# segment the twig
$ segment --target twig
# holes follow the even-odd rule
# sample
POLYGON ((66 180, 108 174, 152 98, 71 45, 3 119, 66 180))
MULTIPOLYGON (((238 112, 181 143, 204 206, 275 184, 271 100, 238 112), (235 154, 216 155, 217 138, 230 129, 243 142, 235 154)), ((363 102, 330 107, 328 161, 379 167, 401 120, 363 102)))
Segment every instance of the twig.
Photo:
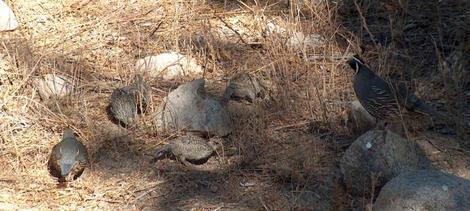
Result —
POLYGON ((377 43, 374 36, 369 29, 367 25, 365 17, 364 17, 360 8, 357 2, 357 0, 354 0, 354 3, 359 14, 361 18, 362 25, 368 34, 370 35, 373 42, 376 47, 377 45, 377 43))
POLYGON ((268 211, 270 210, 267 206, 264 201, 260 196, 259 199, 265 210, 268 211))
POLYGON ((303 122, 292 124, 287 125, 279 126, 273 129, 275 131, 276 131, 289 128, 301 126, 307 125, 310 121, 303 121, 303 122))
POLYGON ((234 29, 224 20, 219 16, 217 14, 216 16, 220 21, 224 23, 225 26, 234 32, 245 45, 249 45, 243 38, 239 32, 234 29))
MULTIPOLYGON (((163 183, 164 182, 160 182, 156 183, 156 184, 149 187, 150 189, 146 191, 137 197, 133 200, 132 201, 131 203, 134 203, 145 196, 159 188, 159 185, 163 183)), ((141 191, 140 189, 139 191, 135 191, 137 192, 141 191)))

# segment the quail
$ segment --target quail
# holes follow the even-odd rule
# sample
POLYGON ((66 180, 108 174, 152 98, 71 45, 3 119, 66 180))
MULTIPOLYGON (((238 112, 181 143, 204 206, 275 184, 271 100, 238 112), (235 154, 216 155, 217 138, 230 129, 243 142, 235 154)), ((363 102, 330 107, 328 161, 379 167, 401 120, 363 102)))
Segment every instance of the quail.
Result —
POLYGON ((380 121, 389 120, 397 118, 404 109, 411 111, 428 115, 438 118, 444 118, 444 116, 436 111, 429 105, 419 98, 409 89, 402 83, 388 82, 376 74, 366 66, 363 60, 359 56, 355 55, 347 61, 350 67, 356 71, 353 80, 353 86, 357 99, 369 113, 380 121))
POLYGON ((129 86, 124 87, 115 89, 112 94, 110 100, 109 111, 114 120, 121 124, 125 126, 130 127, 134 126, 138 112, 144 112, 149 103, 150 99, 150 90, 149 86, 145 83, 141 75, 137 75, 134 83, 129 86))
POLYGON ((63 133, 63 137, 61 141, 53 147, 48 162, 48 169, 51 175, 57 178, 60 183, 71 181, 76 179, 81 175, 88 164, 88 153, 86 148, 75 136, 72 130, 67 128, 63 133))
POLYGON ((238 74, 231 78, 229 84, 225 90, 224 97, 225 100, 233 99, 238 101, 245 100, 251 103, 258 97, 263 97, 264 91, 258 79, 252 75, 245 73, 241 73, 243 74, 238 74))
POLYGON ((175 158, 183 164, 187 166, 194 165, 201 165, 207 162, 209 158, 213 155, 215 151, 215 147, 202 138, 194 135, 185 135, 175 139, 170 143, 165 145, 156 152, 155 155, 154 160, 158 160, 162 159, 166 157, 175 158))

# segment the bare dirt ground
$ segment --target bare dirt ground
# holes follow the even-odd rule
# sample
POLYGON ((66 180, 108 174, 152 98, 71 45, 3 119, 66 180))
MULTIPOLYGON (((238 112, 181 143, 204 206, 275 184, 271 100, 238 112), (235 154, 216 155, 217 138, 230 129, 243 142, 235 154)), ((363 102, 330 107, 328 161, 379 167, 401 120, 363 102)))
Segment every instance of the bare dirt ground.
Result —
POLYGON ((18 0, 9 2, 21 25, 15 32, 1 32, 0 63, 0 162, 4 165, 0 175, 0 209, 51 209, 220 210, 364 210, 373 199, 362 197, 352 197, 339 188, 335 177, 339 158, 349 145, 359 134, 351 130, 347 115, 348 103, 355 99, 350 80, 353 73, 344 63, 348 56, 361 52, 366 61, 383 75, 408 82, 421 97, 431 102, 454 119, 448 124, 436 123, 423 116, 407 121, 411 139, 417 141, 438 168, 470 180, 470 147, 468 125, 470 118, 470 76, 468 69, 470 39, 469 2, 464 0, 422 1, 318 1, 314 0, 298 1, 106 1, 94 0, 72 1, 40 1, 18 0), (169 51, 176 51, 196 58, 205 68, 206 86, 212 94, 220 96, 230 77, 236 73, 249 72, 272 82, 272 101, 251 105, 233 103, 229 105, 234 122, 234 133, 224 139, 224 146, 237 149, 235 153, 218 152, 219 156, 211 158, 207 164, 196 168, 187 168, 174 161, 168 160, 152 163, 150 154, 175 134, 160 134, 152 126, 152 114, 169 91, 191 78, 170 81, 147 79, 152 88, 152 104, 142 120, 144 127, 130 133, 111 122, 106 115, 105 109, 113 89, 131 83, 136 59, 169 51), (62 130, 66 126, 73 127, 89 150, 92 164, 79 179, 66 188, 57 188, 55 180, 49 176, 46 165, 50 150, 60 139, 62 130), (70 97, 57 101, 41 101, 32 83, 33 79, 47 73, 63 74, 73 78, 76 88, 70 97), (295 32, 321 35, 322 41, 296 50, 288 45, 288 36, 295 32))

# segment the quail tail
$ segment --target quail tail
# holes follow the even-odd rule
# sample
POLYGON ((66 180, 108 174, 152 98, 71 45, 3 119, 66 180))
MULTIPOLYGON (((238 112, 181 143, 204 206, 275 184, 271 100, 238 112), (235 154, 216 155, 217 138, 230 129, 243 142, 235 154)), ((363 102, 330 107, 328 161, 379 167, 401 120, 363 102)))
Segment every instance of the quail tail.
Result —
POLYGON ((431 116, 432 118, 441 119, 439 120, 449 121, 450 118, 445 115, 442 113, 435 110, 432 106, 425 102, 421 100, 420 100, 418 104, 417 103, 413 109, 416 112, 431 116))

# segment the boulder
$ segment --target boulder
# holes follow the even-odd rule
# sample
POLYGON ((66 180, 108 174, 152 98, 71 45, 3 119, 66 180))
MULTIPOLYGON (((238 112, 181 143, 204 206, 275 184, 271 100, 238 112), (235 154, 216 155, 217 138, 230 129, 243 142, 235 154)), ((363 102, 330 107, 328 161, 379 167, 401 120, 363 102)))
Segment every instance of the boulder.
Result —
POLYGON ((16 18, 13 12, 10 8, 4 1, 0 1, 0 31, 9 31, 14 30, 18 27, 18 23, 16 18))
POLYGON ((420 170, 418 171, 413 171, 401 174, 390 181, 384 186, 380 192, 378 197, 374 203, 373 210, 387 211, 388 210, 425 210, 429 211, 452 210, 470 210, 470 180, 444 173, 439 171, 427 170, 420 170))
POLYGON ((137 61, 135 67, 137 71, 143 72, 147 72, 152 77, 161 77, 166 80, 174 79, 180 77, 196 75, 202 75, 204 69, 197 63, 195 59, 186 56, 179 53, 173 52, 169 52, 153 56, 149 56, 144 58, 137 61))
POLYGON ((371 130, 357 138, 344 154, 340 162, 340 167, 344 182, 348 190, 354 195, 362 195, 371 193, 372 187, 379 188, 396 176, 407 171, 431 168, 431 164, 421 148, 416 143, 403 138, 393 132, 385 130, 371 130))
POLYGON ((232 122, 228 113, 224 105, 218 100, 206 95, 204 87, 205 82, 204 79, 198 79, 181 85, 176 89, 171 91, 157 110, 156 123, 157 128, 164 131, 171 130, 183 130, 210 135, 225 136, 232 132, 232 122))
POLYGON ((66 96, 72 93, 73 88, 73 84, 71 83, 67 77, 53 74, 47 74, 42 77, 36 79, 32 82, 38 91, 40 96, 42 100, 46 100, 52 97, 59 98, 66 96))

